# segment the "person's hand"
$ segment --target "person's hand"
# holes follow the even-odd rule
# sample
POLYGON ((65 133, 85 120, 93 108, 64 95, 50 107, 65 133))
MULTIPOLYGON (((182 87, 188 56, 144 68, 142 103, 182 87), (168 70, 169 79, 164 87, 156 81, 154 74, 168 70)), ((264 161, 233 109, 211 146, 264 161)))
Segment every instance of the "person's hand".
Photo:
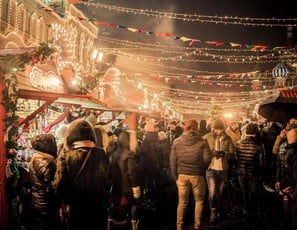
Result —
POLYGON ((292 191, 292 187, 287 187, 285 188, 280 191, 279 192, 280 195, 285 196, 291 197, 292 193, 291 195, 292 191))
POLYGON ((134 198, 136 199, 140 198, 141 192, 140 186, 135 186, 137 187, 132 187, 133 195, 134 198))
POLYGON ((286 129, 284 129, 280 132, 280 136, 282 139, 286 137, 286 133, 287 133, 286 129))
POLYGON ((296 143, 297 141, 297 128, 293 128, 295 129, 292 129, 288 131, 287 132, 287 143, 289 144, 296 143))
POLYGON ((280 191, 280 182, 276 182, 275 185, 275 189, 276 191, 280 191))

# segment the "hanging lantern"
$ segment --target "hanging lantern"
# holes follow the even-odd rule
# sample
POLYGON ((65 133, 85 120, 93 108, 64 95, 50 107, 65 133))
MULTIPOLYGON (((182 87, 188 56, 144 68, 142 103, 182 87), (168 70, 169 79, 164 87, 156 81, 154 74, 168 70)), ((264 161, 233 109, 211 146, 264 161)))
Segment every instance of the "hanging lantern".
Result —
POLYGON ((272 76, 275 78, 282 77, 286 77, 288 74, 288 70, 284 64, 282 63, 278 63, 272 70, 272 76))

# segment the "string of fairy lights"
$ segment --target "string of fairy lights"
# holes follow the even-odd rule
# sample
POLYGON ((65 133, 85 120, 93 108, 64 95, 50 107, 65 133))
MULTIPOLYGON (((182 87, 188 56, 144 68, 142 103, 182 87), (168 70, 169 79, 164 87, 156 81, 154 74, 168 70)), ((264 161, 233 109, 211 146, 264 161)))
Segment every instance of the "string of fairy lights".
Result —
POLYGON ((137 15, 143 15, 148 17, 163 18, 179 20, 189 22, 212 23, 217 24, 232 25, 251 26, 256 27, 254 26, 265 27, 297 27, 297 18, 270 18, 250 17, 228 16, 205 15, 194 13, 196 14, 180 13, 170 12, 166 12, 150 9, 140 9, 124 7, 99 3, 89 2, 83 2, 84 5, 98 8, 102 8, 119 12, 137 15))
MULTIPOLYGON (((114 44, 118 46, 117 48, 101 48, 102 52, 113 53, 119 55, 125 56, 136 60, 151 61, 173 61, 193 63, 217 63, 240 64, 251 64, 256 63, 260 64, 271 63, 276 63, 280 61, 280 57, 283 61, 288 60, 297 60, 296 52, 295 54, 293 49, 286 50, 282 55, 278 49, 269 51, 262 55, 258 55, 258 51, 252 51, 247 49, 242 52, 256 53, 256 55, 241 55, 241 53, 237 55, 212 54, 208 51, 225 52, 238 52, 238 49, 226 49, 202 48, 176 47, 178 46, 168 46, 157 44, 157 45, 145 43, 127 41, 119 39, 115 39, 101 38, 100 36, 99 41, 101 40, 110 44, 114 44), (154 53, 154 55, 142 55, 138 54, 137 50, 145 50, 151 53, 154 53), (292 54, 285 55, 290 52, 292 54), (119 46, 126 46, 122 48, 119 46), (127 46, 128 50, 125 49, 127 46)), ((225 73, 213 73, 216 74, 227 74, 225 73)), ((259 51, 260 54, 265 52, 263 51, 259 51)), ((207 73, 210 74, 209 70, 207 73)))
MULTIPOLYGON (((223 110, 234 109, 238 108, 247 107, 247 105, 253 105, 261 102, 267 98, 272 97, 276 93, 275 89, 264 90, 257 90, 246 92, 231 92, 227 93, 217 92, 199 92, 191 91, 187 90, 175 89, 169 87, 157 85, 150 83, 145 83, 143 82, 139 83, 134 79, 130 76, 126 75, 122 75, 135 87, 144 88, 148 94, 150 99, 156 103, 160 103, 165 114, 168 110, 172 111, 176 111, 176 117, 179 114, 201 114, 206 115, 212 106, 219 104, 223 110)), ((160 107, 151 103, 151 106, 156 108, 160 108, 160 107)), ((291 87, 285 87, 287 89, 291 87)))
MULTIPOLYGON (((183 41, 190 41, 189 46, 178 46, 146 43, 101 36, 97 40, 114 46, 112 48, 108 47, 103 47, 97 48, 106 55, 115 55, 116 57, 126 61, 114 63, 116 68, 121 67, 121 76, 129 76, 129 81, 133 82, 146 80, 152 84, 143 88, 147 105, 149 100, 154 108, 160 108, 156 104, 160 103, 165 110, 165 114, 169 110, 179 113, 183 113, 191 111, 194 115, 198 110, 200 114, 203 107, 205 111, 213 105, 218 104, 223 108, 243 106, 259 102, 259 98, 263 99, 271 95, 275 91, 276 87, 271 83, 275 80, 271 77, 271 70, 243 72, 244 73, 231 73, 188 68, 188 66, 181 63, 195 64, 199 63, 214 64, 271 64, 286 61, 296 62, 296 48, 263 46, 205 41, 189 38, 183 36, 178 38, 171 34, 165 33, 155 33, 125 26, 102 22, 91 19, 66 15, 66 20, 92 21, 96 25, 105 25, 119 29, 126 29, 131 32, 144 33, 148 35, 154 34, 158 37, 168 36, 183 41), (182 83, 189 83, 204 86, 216 86, 228 90, 220 94, 215 94, 203 95, 201 91, 194 94, 189 93, 189 91, 183 92, 170 88, 166 90, 156 92, 156 85, 149 79, 153 79, 160 83, 168 83, 171 81, 178 81, 182 83), (241 95, 232 94, 233 87, 239 87, 252 89, 252 93, 241 95), (217 48, 199 47, 202 45, 215 45, 217 48), (253 87, 254 81, 259 81, 262 83, 253 87), (195 43, 198 44, 196 47, 190 46, 195 43), (129 71, 125 73, 129 69, 134 69, 134 72, 129 71), (133 65, 126 64, 133 61, 133 65), (144 55, 139 51, 145 51, 144 55), (131 78, 132 74, 134 79, 131 78)), ((81 3, 93 7, 98 7, 121 12, 146 16, 182 20, 189 22, 213 22, 217 24, 232 24, 252 26, 277 26, 296 27, 297 19, 280 19, 227 17, 209 16, 205 15, 172 13, 141 9, 135 9, 90 2, 81 3)), ((113 83, 117 85, 117 94, 122 96, 120 87, 118 86, 119 80, 113 83)))

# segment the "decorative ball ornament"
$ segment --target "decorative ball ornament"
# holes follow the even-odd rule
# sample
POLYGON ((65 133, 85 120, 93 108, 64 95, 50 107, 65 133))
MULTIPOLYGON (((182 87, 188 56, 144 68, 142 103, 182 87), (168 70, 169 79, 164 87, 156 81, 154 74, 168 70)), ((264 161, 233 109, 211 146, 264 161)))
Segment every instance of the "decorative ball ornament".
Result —
POLYGON ((32 63, 35 64, 37 64, 39 62, 39 58, 37 57, 33 57, 32 59, 32 63))
POLYGON ((281 77, 286 77, 288 74, 289 73, 287 67, 282 63, 278 63, 272 70, 272 75, 274 78, 281 77))

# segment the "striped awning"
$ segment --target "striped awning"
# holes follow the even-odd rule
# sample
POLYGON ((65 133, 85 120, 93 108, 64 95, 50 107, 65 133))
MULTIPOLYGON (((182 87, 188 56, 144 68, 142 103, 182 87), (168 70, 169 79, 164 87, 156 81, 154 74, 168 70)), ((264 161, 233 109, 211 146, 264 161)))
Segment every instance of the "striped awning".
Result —
POLYGON ((281 94, 282 97, 291 98, 297 98, 297 90, 283 90, 282 89, 281 94))

